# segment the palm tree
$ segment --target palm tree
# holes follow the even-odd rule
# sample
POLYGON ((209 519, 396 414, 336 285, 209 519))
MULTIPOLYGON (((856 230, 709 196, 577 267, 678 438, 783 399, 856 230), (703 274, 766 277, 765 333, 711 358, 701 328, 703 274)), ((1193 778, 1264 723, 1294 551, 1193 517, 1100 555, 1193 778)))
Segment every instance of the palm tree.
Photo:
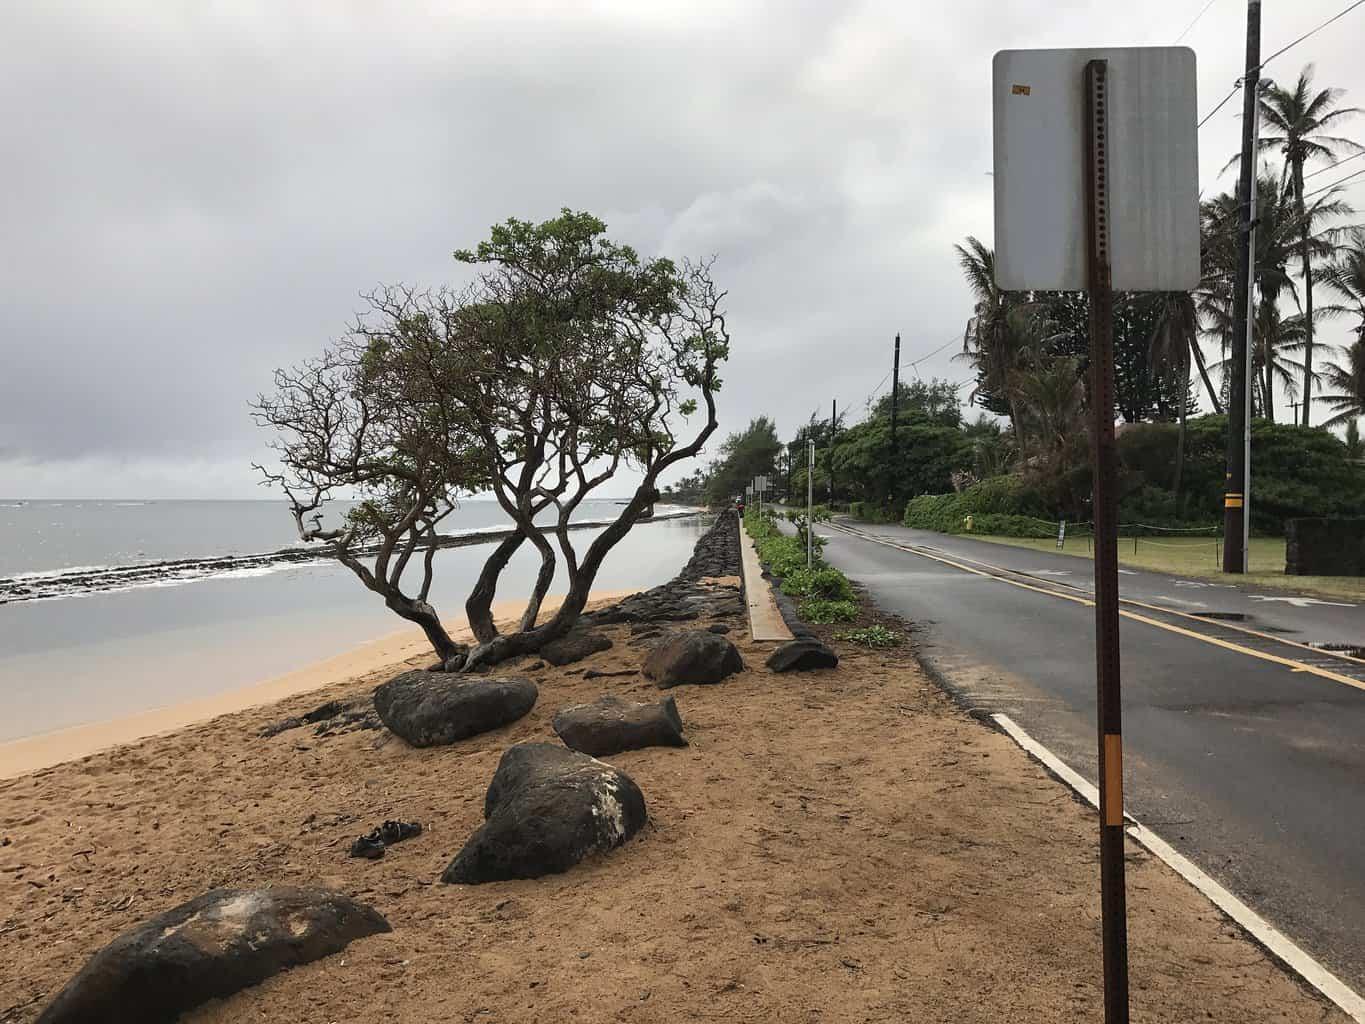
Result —
POLYGON ((1318 398, 1333 414, 1324 425, 1333 426, 1345 422, 1351 425, 1358 416, 1365 415, 1365 229, 1357 229, 1351 242, 1341 248, 1335 261, 1322 272, 1321 279, 1335 294, 1341 297, 1343 303, 1329 308, 1330 312, 1354 316, 1356 321, 1352 328, 1356 339, 1346 348, 1340 360, 1329 361, 1322 375, 1331 391, 1318 398))
MULTIPOLYGON (((1286 318, 1280 316, 1277 303, 1286 294, 1298 304, 1298 291, 1288 268, 1296 253, 1302 252, 1305 233, 1310 257, 1326 257, 1335 251, 1335 240, 1342 231, 1322 225, 1351 211, 1332 190, 1306 205, 1301 216, 1290 186, 1265 168, 1258 175, 1253 347, 1254 366, 1259 367, 1255 398, 1263 415, 1273 420, 1274 383, 1280 383, 1296 394, 1298 385, 1294 378, 1305 374, 1304 362, 1288 363, 1286 353, 1307 352, 1307 313, 1286 318)), ((1233 301, 1239 218, 1238 203, 1233 195, 1225 193, 1201 204, 1205 275, 1195 300, 1206 333, 1218 338, 1224 356, 1217 364, 1226 378, 1232 364, 1228 354, 1232 343, 1233 301)))
POLYGON ((1303 286, 1304 337, 1303 342, 1303 425, 1308 427, 1313 377, 1314 327, 1312 245, 1310 222, 1305 206, 1304 165, 1314 161, 1332 162, 1339 159, 1347 151, 1360 151, 1363 147, 1351 140, 1328 134, 1324 131, 1347 117, 1361 112, 1358 108, 1338 106, 1345 90, 1331 88, 1314 91, 1312 85, 1314 66, 1309 64, 1304 67, 1291 90, 1272 84, 1261 91, 1259 99, 1260 116, 1271 132, 1260 138, 1261 149, 1277 149, 1283 154, 1287 179, 1298 221, 1297 240, 1303 286))
POLYGON ((959 264, 974 299, 973 314, 964 331, 963 354, 976 368, 979 381, 970 398, 984 397, 999 400, 1006 404, 1012 424, 1018 423, 1017 409, 1009 396, 1009 374, 1021 364, 1021 339, 1011 327, 1012 313, 1016 312, 1017 296, 999 289, 995 282, 993 250, 973 236, 967 236, 964 245, 954 245, 959 264))
POLYGON ((1177 383, 1179 398, 1177 448, 1173 490, 1178 498, 1180 493, 1186 434, 1190 364, 1192 356, 1198 363, 1200 372, 1217 412, 1222 412, 1204 366, 1198 338, 1200 330, 1198 313, 1194 296, 1187 292, 1155 293, 1151 301, 1155 304, 1155 323, 1149 342, 1150 361, 1154 371, 1177 383))
POLYGON ((1358 338, 1365 338, 1365 228, 1356 228, 1350 241, 1339 248, 1334 262, 1323 270, 1320 277, 1325 285, 1344 300, 1345 305, 1335 305, 1323 310, 1330 315, 1343 314, 1356 316, 1356 323, 1352 329, 1358 338))
POLYGON ((1342 358, 1328 362, 1322 374, 1328 388, 1316 399, 1331 410, 1332 414, 1322 425, 1330 427, 1353 421, 1356 417, 1365 416, 1365 337, 1359 337, 1346 348, 1342 358))

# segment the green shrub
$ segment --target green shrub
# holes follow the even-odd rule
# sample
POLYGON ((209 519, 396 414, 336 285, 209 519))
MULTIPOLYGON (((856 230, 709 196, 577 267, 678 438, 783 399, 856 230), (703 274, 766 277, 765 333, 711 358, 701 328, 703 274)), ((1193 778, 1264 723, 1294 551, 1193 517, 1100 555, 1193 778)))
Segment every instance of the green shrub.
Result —
MULTIPOLYGON (((908 502, 901 521, 906 526, 952 533, 964 532, 966 517, 973 516, 973 532, 990 532, 977 525, 986 517, 1029 517, 1055 522, 1053 514, 1035 488, 1017 476, 1000 476, 981 481, 958 493, 919 496, 908 502)), ((1031 536, 1017 533, 1009 535, 1031 536)))
POLYGON ((852 621, 857 615, 857 605, 854 601, 842 600, 825 600, 817 598, 807 598, 798 605, 799 615, 808 623, 817 624, 852 621))
POLYGON ((903 641, 903 634, 880 625, 874 625, 861 629, 848 631, 836 634, 836 639, 847 641, 868 647, 881 649, 899 646, 903 641))
POLYGON ((851 501, 849 505, 849 516, 855 519, 862 520, 866 518, 864 510, 865 504, 863 501, 851 501))
POLYGON ((807 569, 803 566, 792 571, 783 577, 781 587, 783 592, 792 596, 816 598, 826 600, 839 600, 850 601, 855 599, 855 594, 851 584, 841 571, 828 567, 818 567, 807 569))

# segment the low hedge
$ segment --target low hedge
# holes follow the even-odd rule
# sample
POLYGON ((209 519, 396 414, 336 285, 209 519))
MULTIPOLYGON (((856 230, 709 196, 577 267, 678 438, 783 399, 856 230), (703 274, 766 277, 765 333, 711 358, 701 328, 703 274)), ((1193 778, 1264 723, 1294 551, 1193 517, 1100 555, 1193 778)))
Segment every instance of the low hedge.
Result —
POLYGON ((851 621, 857 617, 857 599, 851 583, 841 572, 823 561, 819 553, 824 541, 817 537, 812 565, 808 568, 806 564, 807 553, 805 545, 799 538, 786 535, 777 528, 770 515, 761 515, 755 510, 748 510, 744 517, 745 528, 753 539, 760 559, 779 582, 783 593, 798 598, 798 612, 805 621, 816 624, 851 621))

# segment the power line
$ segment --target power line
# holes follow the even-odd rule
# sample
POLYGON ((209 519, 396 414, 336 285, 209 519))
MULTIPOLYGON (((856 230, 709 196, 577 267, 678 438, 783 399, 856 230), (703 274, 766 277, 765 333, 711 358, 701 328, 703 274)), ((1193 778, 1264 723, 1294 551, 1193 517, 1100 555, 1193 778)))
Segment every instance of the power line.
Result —
POLYGON ((958 341, 960 339, 955 335, 942 345, 935 349, 931 352, 906 364, 912 367, 916 366, 918 363, 926 361, 958 341))
POLYGON ((1242 88, 1245 81, 1255 74, 1259 80, 1259 74, 1270 61, 1283 54, 1357 8, 1365 4, 1365 0, 1357 0, 1314 28, 1263 59, 1257 67, 1247 69, 1242 77, 1237 80, 1232 89, 1204 118, 1199 121, 1197 127, 1201 128, 1242 88))
POLYGON ((1365 174, 1365 168, 1361 168, 1337 180, 1310 193, 1305 194, 1304 198, 1305 200, 1311 197, 1335 188, 1351 180, 1365 174))
MULTIPOLYGON (((916 368, 919 363, 926 361, 957 342, 959 338, 955 335, 943 344, 926 354, 904 364, 914 370, 918 378, 919 375, 916 368)), ((891 375, 889 370, 874 389, 869 393, 864 402, 865 408, 870 408, 872 401, 876 398, 891 375)))
POLYGON ((1365 149, 1348 157, 1336 161, 1318 170, 1304 176, 1305 181, 1340 165, 1359 158, 1365 155, 1365 149))
POLYGON ((1197 129, 1201 128, 1214 116, 1219 112, 1222 108, 1242 87, 1242 83, 1239 79, 1231 91, 1202 119, 1197 123, 1197 129))
POLYGON ((1286 52, 1358 7, 1365 5, 1365 0, 1357 0, 1321 24, 1265 58, 1259 63, 1262 69, 1270 61, 1286 52))
POLYGON ((1186 27, 1175 40, 1173 45, 1178 44, 1195 26, 1217 0, 1209 0, 1199 13, 1186 27))

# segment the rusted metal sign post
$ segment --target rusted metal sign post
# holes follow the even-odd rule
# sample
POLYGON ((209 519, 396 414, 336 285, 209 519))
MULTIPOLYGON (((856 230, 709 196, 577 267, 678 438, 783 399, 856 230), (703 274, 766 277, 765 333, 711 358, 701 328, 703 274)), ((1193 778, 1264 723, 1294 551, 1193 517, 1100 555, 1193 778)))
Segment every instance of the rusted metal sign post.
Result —
POLYGON ((1095 546, 1094 555, 1099 749, 1098 753, 1101 883, 1105 1018, 1111 1024, 1128 1021, 1128 978, 1123 814, 1117 530, 1117 457, 1114 420, 1113 302, 1110 248, 1107 60, 1089 60, 1084 71, 1086 126, 1086 188, 1091 438, 1095 546))
POLYGON ((1124 841, 1117 524, 1117 458, 1114 421, 1113 289, 1186 291, 1199 283, 1194 57, 1189 49, 1173 48, 1003 51, 995 57, 993 82, 995 143, 996 283, 1003 290, 1085 290, 1088 296, 1090 433, 1093 479, 1099 817, 1105 1022, 1127 1024, 1129 1017, 1124 841))

